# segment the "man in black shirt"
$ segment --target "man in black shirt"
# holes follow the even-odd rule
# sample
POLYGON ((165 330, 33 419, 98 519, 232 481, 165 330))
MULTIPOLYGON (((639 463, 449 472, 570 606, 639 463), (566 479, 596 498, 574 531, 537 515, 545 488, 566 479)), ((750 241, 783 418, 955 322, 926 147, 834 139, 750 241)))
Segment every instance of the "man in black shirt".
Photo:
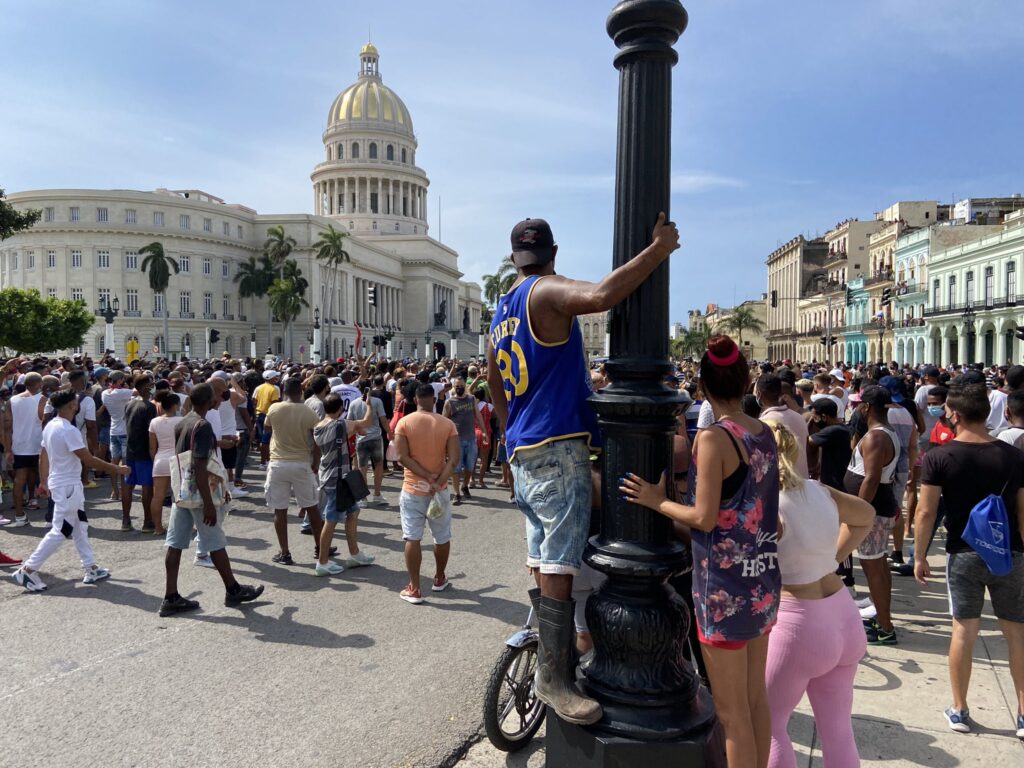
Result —
POLYGON ((811 405, 812 418, 808 427, 814 430, 809 436, 810 445, 817 449, 819 454, 819 481, 824 485, 843 491, 844 476, 852 454, 850 429, 838 419, 838 407, 834 401, 826 397, 814 401, 811 405))
POLYGON ((143 507, 143 533, 151 533, 155 530, 151 515, 153 484, 152 474, 153 464, 149 444, 149 424, 157 415, 156 408, 150 401, 152 381, 147 374, 138 374, 133 381, 136 395, 127 405, 125 411, 125 425, 127 436, 125 462, 131 473, 123 480, 121 497, 122 509, 122 531, 133 531, 130 514, 135 485, 142 486, 141 498, 143 507))
POLYGON ((167 531, 165 565, 167 590, 158 615, 166 616, 199 608, 199 602, 185 598, 179 595, 177 581, 182 551, 189 547, 194 527, 198 537, 198 550, 208 553, 226 588, 225 606, 234 606, 254 600, 263 593, 264 586, 240 585, 234 577, 226 550, 226 539, 222 526, 228 497, 226 493, 227 474, 216 460, 216 439, 212 425, 204 418, 214 403, 213 387, 206 383, 195 386, 190 396, 192 411, 175 427, 176 453, 181 454, 190 451, 194 469, 195 484, 202 501, 201 507, 185 508, 173 503, 167 531))
POLYGON ((986 588, 1009 650, 1009 664, 1018 699, 1017 737, 1024 738, 1024 563, 1024 545, 1020 536, 1024 525, 1024 453, 1009 444, 990 438, 986 424, 990 408, 986 384, 962 377, 951 385, 945 406, 947 417, 957 433, 954 441, 929 451, 923 460, 921 493, 918 503, 915 537, 915 578, 924 586, 931 570, 925 556, 941 493, 946 513, 947 585, 954 624, 948 660, 954 704, 944 712, 950 728, 958 733, 971 731, 967 695, 972 665, 972 651, 979 629, 986 588), (1004 534, 1012 550, 1012 570, 1005 576, 994 576, 983 560, 962 538, 973 507, 991 494, 1000 495, 1006 506, 1010 528, 1004 534))

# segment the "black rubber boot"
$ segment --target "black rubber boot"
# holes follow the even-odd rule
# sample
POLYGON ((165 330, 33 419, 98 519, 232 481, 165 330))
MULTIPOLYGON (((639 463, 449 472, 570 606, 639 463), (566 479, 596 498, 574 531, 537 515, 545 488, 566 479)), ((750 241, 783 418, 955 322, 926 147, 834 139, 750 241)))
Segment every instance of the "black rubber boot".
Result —
POLYGON ((574 601, 564 601, 542 596, 539 602, 539 633, 538 666, 535 677, 535 689, 537 696, 555 711, 559 717, 570 723, 582 725, 593 724, 602 718, 602 709, 597 701, 581 694, 575 684, 574 647, 575 649, 574 601))
POLYGON ((528 595, 532 605, 535 619, 539 622, 541 591, 539 588, 533 588, 528 591, 528 595))

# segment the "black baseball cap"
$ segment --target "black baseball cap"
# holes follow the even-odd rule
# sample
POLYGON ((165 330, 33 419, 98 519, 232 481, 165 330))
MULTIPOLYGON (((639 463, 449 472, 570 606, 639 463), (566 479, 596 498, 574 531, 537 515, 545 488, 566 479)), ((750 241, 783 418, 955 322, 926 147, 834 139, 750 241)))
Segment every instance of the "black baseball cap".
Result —
POLYGON ((530 218, 520 222, 513 227, 511 235, 512 260, 517 267, 548 264, 554 257, 554 241, 550 226, 545 220, 537 218, 530 218))

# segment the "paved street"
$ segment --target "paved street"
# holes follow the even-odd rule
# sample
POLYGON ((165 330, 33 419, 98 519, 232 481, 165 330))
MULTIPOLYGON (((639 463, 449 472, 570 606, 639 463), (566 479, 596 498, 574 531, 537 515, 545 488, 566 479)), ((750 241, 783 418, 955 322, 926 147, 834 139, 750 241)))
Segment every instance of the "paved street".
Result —
MULTIPOLYGON (((0 743, 5 764, 28 766, 66 765, 71 751, 82 765, 157 766, 184 763, 199 766, 313 766, 443 766, 458 762, 460 768, 544 765, 543 732, 528 750, 510 758, 479 741, 481 688, 504 639, 523 620, 522 523, 502 492, 490 491, 456 509, 450 591, 412 607, 396 597, 405 580, 395 508, 364 511, 362 539, 379 564, 326 580, 312 577, 312 541, 292 525, 293 551, 301 564, 289 569, 269 562, 275 548, 269 514, 257 498, 242 500, 227 524, 232 558, 241 579, 267 585, 262 600, 240 610, 225 607, 218 577, 211 570, 182 565, 181 591, 203 603, 199 613, 161 620, 155 613, 163 590, 162 543, 140 533, 122 534, 113 504, 97 502, 106 492, 91 491, 92 539, 101 563, 113 570, 113 579, 95 586, 81 585, 74 548, 68 543, 43 571, 50 588, 45 594, 25 594, 6 577, 0 585, 0 602, 8 662, 0 689, 0 704, 10 713, 0 743)), ((972 715, 984 730, 968 737, 949 733, 939 713, 948 700, 945 655, 949 629, 942 581, 921 592, 910 579, 896 580, 895 608, 903 634, 898 648, 872 648, 860 667, 854 710, 858 740, 865 765, 939 767, 1024 765, 1024 747, 1012 736, 1012 685, 994 620, 986 619, 972 682, 972 715)), ((792 721, 792 733, 806 767, 823 765, 806 700, 792 721)), ((0 529, 0 549, 26 557, 44 528, 0 529)), ((397 502, 397 479, 387 480, 386 496, 397 502)))
MULTIPOLYGON (((503 492, 490 491, 456 509, 450 576, 454 587, 416 607, 399 600, 398 591, 406 582, 397 507, 363 512, 362 540, 378 564, 323 580, 312 576, 312 539, 299 534, 298 520, 292 517, 292 551, 299 564, 289 568, 269 561, 276 549, 271 520, 260 496, 240 501, 226 524, 230 554, 240 580, 267 585, 262 599, 241 609, 226 608, 217 572, 192 566, 190 552, 183 557, 181 593, 202 602, 198 613, 163 619, 156 614, 163 591, 162 542, 140 533, 122 534, 113 503, 98 503, 110 489, 89 491, 92 540, 100 563, 114 572, 109 582, 84 586, 73 546, 68 542, 41 573, 51 588, 41 594, 26 594, 5 575, 0 586, 5 658, 0 704, 7 713, 0 737, 0 763, 7 765, 191 766, 441 766, 478 733, 483 682, 509 631, 524 619, 523 523, 503 492)), ((0 529, 0 550, 27 557, 43 532, 40 512, 31 528, 0 529)), ((385 496, 397 504, 398 478, 386 481, 385 496)))

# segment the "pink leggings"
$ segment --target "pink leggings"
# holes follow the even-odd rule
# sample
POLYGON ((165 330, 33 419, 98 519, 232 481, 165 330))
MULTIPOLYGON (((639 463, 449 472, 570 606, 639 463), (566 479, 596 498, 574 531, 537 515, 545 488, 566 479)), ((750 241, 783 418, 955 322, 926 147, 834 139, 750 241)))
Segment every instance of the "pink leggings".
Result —
POLYGON ((809 698, 821 744, 825 768, 858 768, 860 762, 852 727, 853 684, 858 664, 866 649, 866 639, 860 615, 847 590, 842 589, 825 599, 805 600, 784 596, 780 602, 778 621, 770 634, 766 674, 766 685, 773 729, 768 768, 796 768, 796 757, 788 733, 788 725, 791 714, 806 692, 809 698))

